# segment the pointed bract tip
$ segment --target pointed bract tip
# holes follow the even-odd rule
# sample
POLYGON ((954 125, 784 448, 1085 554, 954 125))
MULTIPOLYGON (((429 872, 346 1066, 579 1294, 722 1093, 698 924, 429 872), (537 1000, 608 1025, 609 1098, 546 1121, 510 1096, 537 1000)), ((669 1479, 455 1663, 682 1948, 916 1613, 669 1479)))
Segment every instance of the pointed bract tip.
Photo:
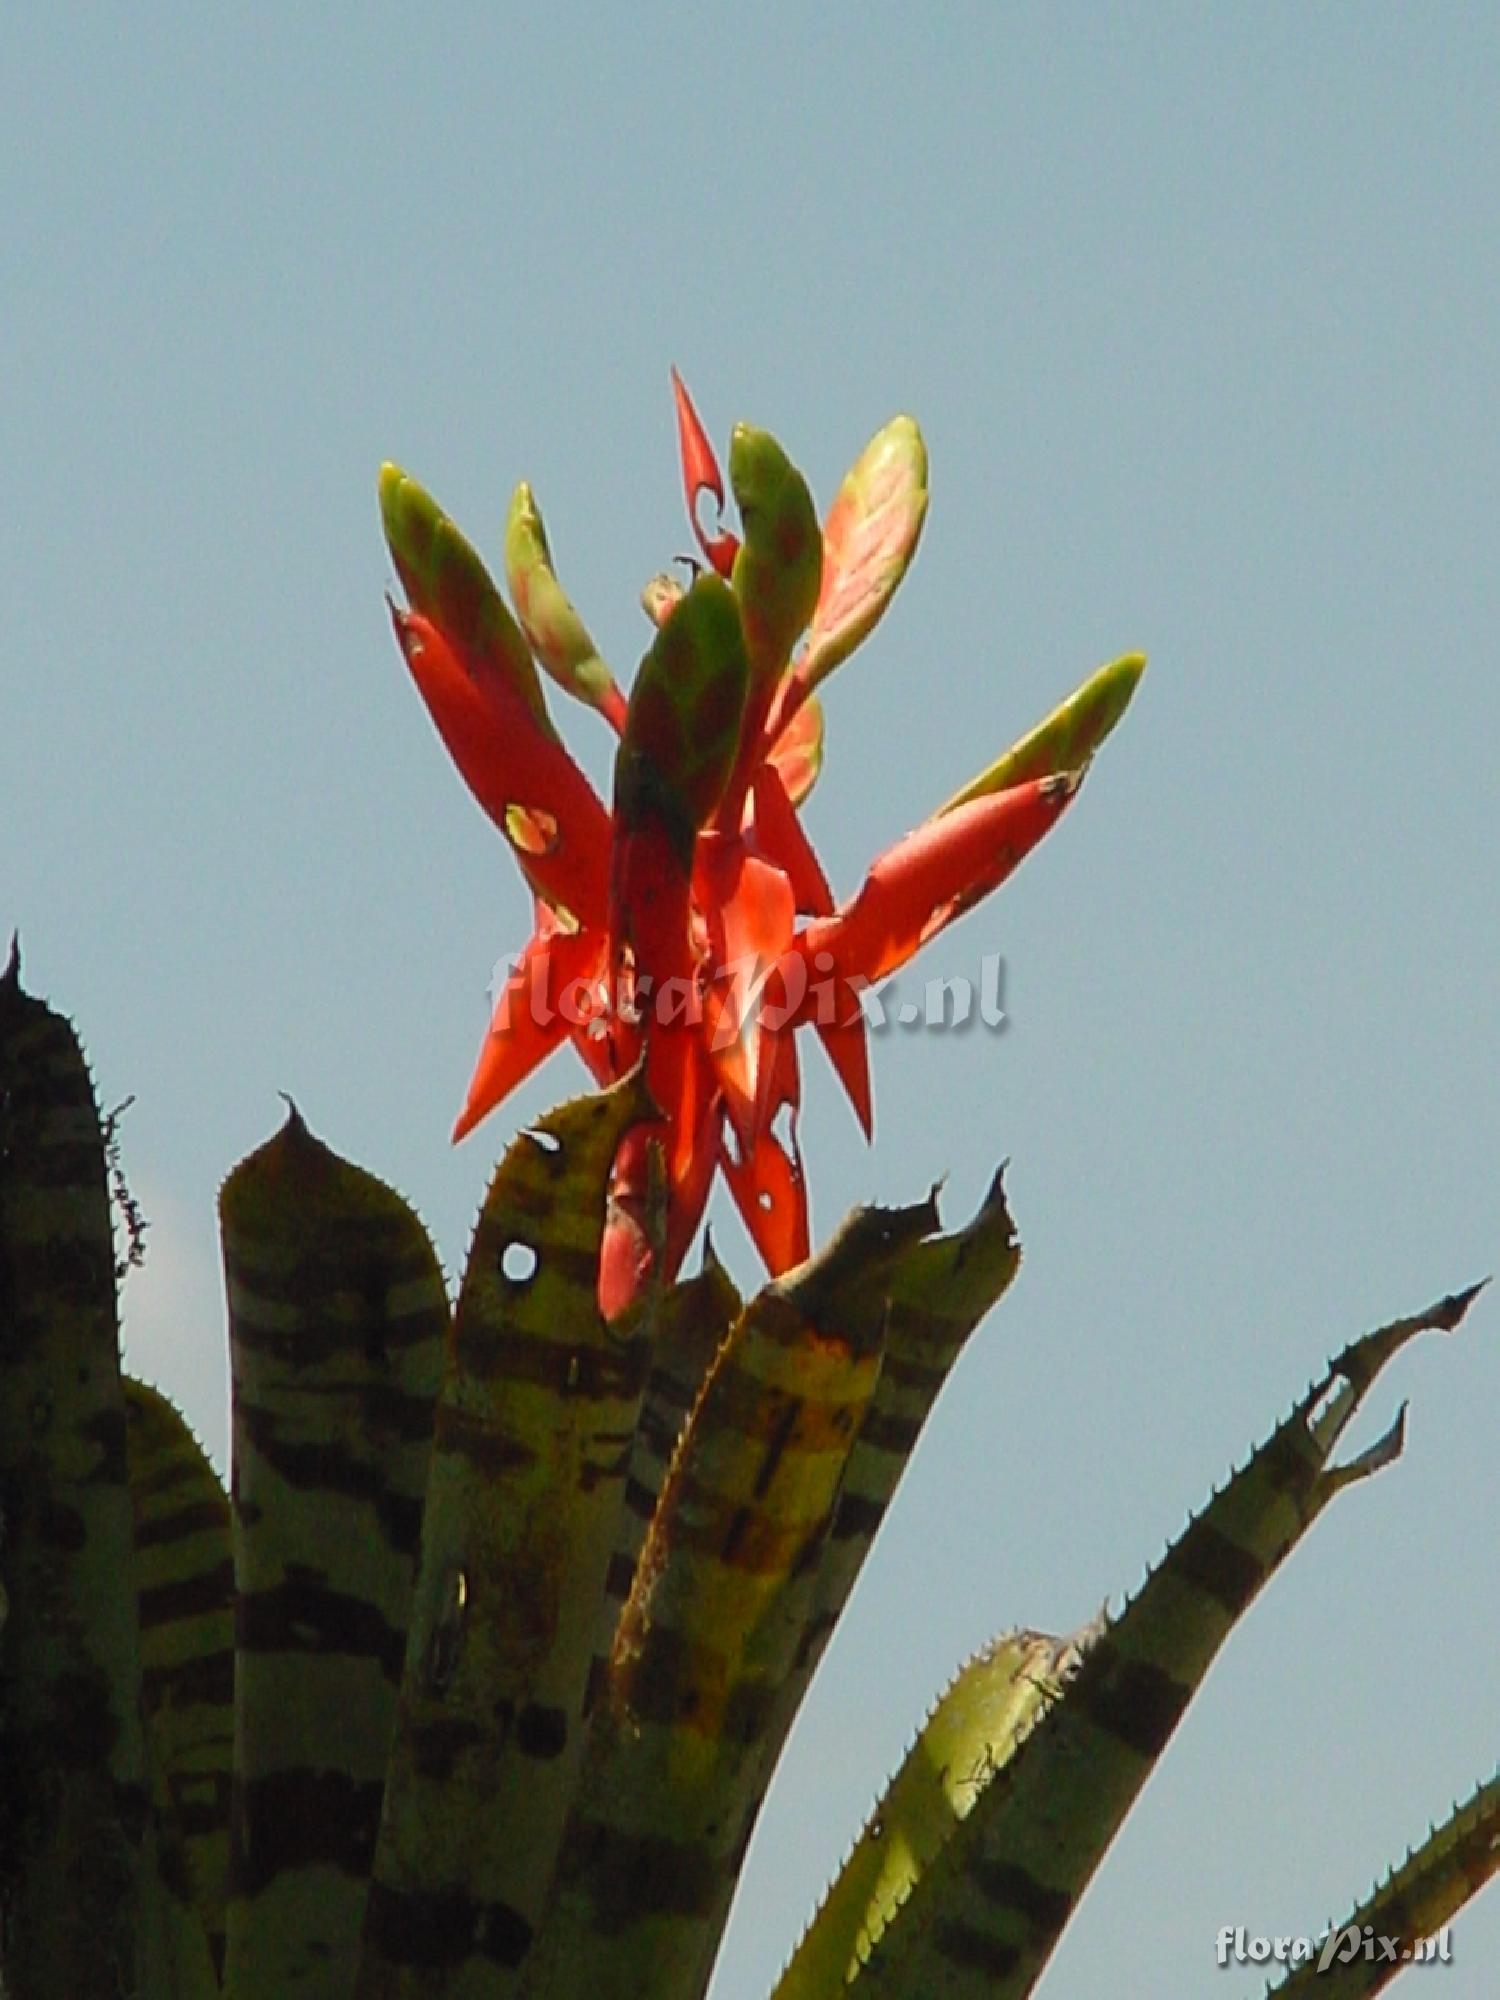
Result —
POLYGON ((1480 1280, 1446 1297, 1432 1309, 1432 1319, 1443 1330, 1450 1331, 1456 1329, 1477 1297, 1492 1282, 1489 1275, 1480 1280))
POLYGON ((287 1108, 287 1118, 280 1136, 297 1138, 311 1136, 310 1131, 293 1097, 287 1091, 277 1091, 287 1108))
POLYGON ((0 984, 13 988, 19 988, 21 962, 19 940, 19 932, 17 928, 12 932, 7 960, 3 972, 0 976, 0 984))

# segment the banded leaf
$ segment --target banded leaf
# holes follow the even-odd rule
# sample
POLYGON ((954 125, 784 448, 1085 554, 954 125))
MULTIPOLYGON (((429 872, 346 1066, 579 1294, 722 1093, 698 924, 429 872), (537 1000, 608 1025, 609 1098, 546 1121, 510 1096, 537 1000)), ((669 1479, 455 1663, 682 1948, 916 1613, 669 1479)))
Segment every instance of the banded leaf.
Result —
POLYGON ((618 1615, 629 1596, 637 1565, 682 1430, 712 1361, 743 1307, 736 1287, 708 1245, 701 1272, 672 1286, 658 1301, 653 1315, 651 1366, 632 1449, 619 1530, 609 1572, 604 1650, 607 1655, 618 1615))
POLYGON ((1101 1619, 1063 1639, 1023 1629, 994 1640, 964 1666, 934 1708, 881 1797, 777 1985, 773 2000, 820 2000, 841 1990, 855 1975, 873 1937, 879 1937, 977 1798, 1068 1680, 1104 1626, 1101 1619))
POLYGON ((346 2000, 366 1896, 411 1602, 436 1393, 449 1314, 443 1278, 423 1227, 399 1195, 315 1139, 294 1108, 280 1132, 232 1172, 219 1196, 232 1357, 236 1684, 235 1753, 225 1987, 234 2000, 346 2000))
POLYGON ((497 1994, 526 1953, 548 1884, 583 1745, 582 1723, 604 1589, 649 1361, 648 1343, 634 1317, 606 1324, 595 1297, 608 1175, 623 1135, 652 1110, 638 1070, 608 1091, 564 1105, 514 1142, 497 1171, 480 1215, 457 1308, 436 1423, 418 1587, 357 1987, 361 1999, 497 1994))
POLYGON ((803 1640, 787 1700, 798 1702, 849 1596, 937 1398, 971 1334, 1008 1289, 1020 1267, 1021 1250, 1005 1195, 1002 1167, 970 1222, 952 1233, 929 1234, 906 1249, 889 1275, 854 1273, 839 1311, 858 1324, 883 1311, 886 1316, 886 1358, 872 1407, 854 1449, 818 1575, 813 1617, 803 1640))
POLYGON ((617 1634, 549 1909, 535 1951, 529 1990, 553 2000, 604 2000, 649 1991, 659 2000, 694 1992, 701 1967, 717 1946, 726 1896, 742 1857, 762 1761, 762 1741, 807 1622, 817 1570, 848 1458, 879 1378, 884 1325, 847 1326, 836 1303, 852 1269, 888 1267, 931 1224, 928 1204, 914 1210, 858 1212, 818 1257, 766 1288, 747 1306, 716 1356, 677 1449, 617 1634))
POLYGON ((1329 2000, 1362 2000, 1381 1991, 1410 1963, 1436 1962, 1418 1952, 1423 1940, 1432 1940, 1500 1870, 1500 1775, 1479 1787, 1336 1929, 1325 1944, 1323 1954, 1294 1968, 1273 1990, 1277 2000, 1307 2000, 1310 1995, 1329 1996, 1329 2000))
POLYGON ((215 1471, 180 1413, 158 1391, 127 1377, 124 1384, 142 1665, 142 1693, 149 1742, 181 1853, 190 1901, 202 1924, 216 1971, 223 1969, 234 1715, 234 1582, 229 1499, 215 1471))
POLYGON ((158 1760, 155 1741, 148 1731, 147 1750, 148 1779, 155 1836, 156 1891, 164 1929, 162 1986, 148 1989, 153 1993, 160 1989, 164 2000, 217 2000, 221 1992, 222 1936, 211 1940, 199 1905, 193 1858, 179 1825, 166 1772, 158 1760))
POLYGON ((1105 1635, 1089 1651, 1077 1676, 978 1800, 872 1950, 854 1983, 863 2000, 903 2000, 914 1992, 940 2000, 1007 2000, 1030 1993, 1088 1881, 1234 1623, 1337 1492, 1378 1470, 1400 1454, 1404 1413, 1378 1442, 1344 1465, 1329 1466, 1332 1450, 1383 1366, 1419 1331, 1457 1327, 1477 1287, 1354 1341, 1176 1541, 1105 1635))
POLYGON ((117 1324, 115 1262, 103 1141, 91 1080, 71 1025, 22 989, 15 945, 0 981, 0 1598, 8 1607, 0 1629, 0 1888, 5 1978, 16 1995, 66 1993, 70 2000, 113 2000, 120 1991, 191 1995, 212 1989, 205 1942, 180 1937, 161 1883, 141 1711, 141 1675, 117 1324))
MULTIPOLYGON (((935 1402, 970 1334, 1007 1289, 1020 1265, 1020 1248, 1005 1199, 1002 1168, 977 1213, 961 1230, 937 1234, 935 1196, 926 1210, 927 1228, 905 1244, 893 1263, 849 1264, 829 1313, 862 1340, 884 1327, 884 1362, 869 1410, 849 1459, 830 1531, 821 1554, 804 1628, 762 1740, 750 1811, 753 1823, 794 1720, 935 1402)), ((734 1887, 730 1880, 721 1884, 714 1919, 722 1927, 734 1887)))

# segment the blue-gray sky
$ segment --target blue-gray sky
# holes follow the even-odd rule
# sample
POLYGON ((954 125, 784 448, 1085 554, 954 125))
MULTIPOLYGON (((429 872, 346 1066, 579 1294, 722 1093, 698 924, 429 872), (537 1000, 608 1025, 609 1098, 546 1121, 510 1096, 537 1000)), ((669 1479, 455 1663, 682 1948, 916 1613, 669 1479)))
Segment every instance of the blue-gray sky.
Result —
MULTIPOLYGON (((1066 822, 1007 889, 933 948, 933 973, 1007 960, 1007 1033, 880 1040, 872 1153, 810 1049, 805 1134, 819 1231, 858 1198, 911 1199, 942 1173, 958 1221, 1005 1155, 1027 1263, 945 1396, 795 1737, 751 1856, 714 2000, 761 1994, 924 1705, 966 1650, 1012 1621, 1062 1630, 1135 1583, 1166 1538, 1347 1336, 1488 1270, 1497 1260, 1496 588, 1500 17, 1486 7, 907 7, 27 9, 8 24, 0 93, 5 636, 0 741, 0 920, 20 924, 28 982, 77 1014, 107 1104, 133 1092, 125 1163, 152 1223, 150 1260, 126 1291, 129 1349, 224 1451, 223 1335, 212 1196, 293 1091, 314 1129, 411 1196, 455 1269, 492 1159, 517 1124, 582 1080, 568 1053, 459 1150, 445 1138, 484 1025, 488 971, 528 923, 512 863, 448 766, 390 642, 373 477, 394 456, 492 551, 512 483, 534 482, 567 584, 622 674, 646 643, 637 587, 684 544, 666 372, 677 361, 721 441, 739 416, 775 429, 825 498, 872 429, 905 408, 927 432, 934 494, 924 547, 888 621, 829 687, 830 755, 808 818, 838 888, 1106 657, 1140 646, 1153 661, 1139 700, 1066 822)), ((1232 1641, 1080 1913, 1047 1990, 1258 1991, 1255 1973, 1213 1970, 1218 1927, 1315 1929, 1496 1759, 1499 1340, 1490 1301, 1453 1343, 1429 1338, 1381 1386, 1357 1443, 1413 1397, 1407 1460, 1337 1506, 1232 1641)), ((1500 1903, 1461 1920, 1444 2000, 1494 1993, 1500 1903)), ((578 710, 562 721, 602 782, 605 732, 578 710)), ((729 1217, 720 1247, 746 1280, 755 1260, 729 1217)))

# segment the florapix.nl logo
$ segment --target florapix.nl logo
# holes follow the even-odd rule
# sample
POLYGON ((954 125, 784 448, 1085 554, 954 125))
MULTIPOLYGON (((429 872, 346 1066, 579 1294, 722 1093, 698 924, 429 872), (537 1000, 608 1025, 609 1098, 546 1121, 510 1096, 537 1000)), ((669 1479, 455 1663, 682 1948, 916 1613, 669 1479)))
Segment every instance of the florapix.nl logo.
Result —
POLYGON ((898 974, 876 980, 838 979, 832 955, 824 951, 808 960, 794 952, 772 961, 752 954, 691 978, 673 977, 657 982, 649 973, 626 967, 611 983, 603 977, 570 979, 552 993, 547 965, 540 958, 498 961, 489 986, 493 1033, 509 1034, 520 1016, 544 1030, 560 1018, 567 1027, 603 1037, 613 1016, 637 1025, 654 1022, 668 1029, 709 1024, 710 1045, 726 1047, 755 1024, 772 1033, 800 1023, 846 1027, 862 1016, 869 1032, 1002 1032, 1010 1022, 1005 1008, 1006 962, 1000 954, 983 954, 977 980, 963 973, 903 984, 898 974))
POLYGON ((1233 1964, 1283 1964, 1293 1967, 1311 1963, 1320 1974, 1352 1963, 1411 1965, 1452 1964, 1451 1941, 1447 1925, 1424 1939, 1379 1934, 1372 1924, 1349 1924, 1314 1938, 1303 1936, 1270 1937, 1249 1932, 1246 1927, 1225 1925, 1217 1934, 1216 1963, 1221 1969, 1233 1964))

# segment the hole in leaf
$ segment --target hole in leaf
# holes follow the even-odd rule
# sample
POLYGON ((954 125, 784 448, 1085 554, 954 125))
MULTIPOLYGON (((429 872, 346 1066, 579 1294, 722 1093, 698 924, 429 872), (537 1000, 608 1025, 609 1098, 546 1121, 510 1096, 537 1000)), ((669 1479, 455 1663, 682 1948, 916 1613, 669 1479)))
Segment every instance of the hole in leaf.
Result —
POLYGON ((769 1213, 774 1207, 774 1199, 772 1193, 766 1189, 762 1189, 757 1196, 757 1205, 764 1212, 769 1213))
POLYGON ((446 1589, 446 1602, 440 1615, 430 1643, 426 1665, 428 1686, 431 1691, 441 1693, 451 1681, 465 1634, 469 1603, 469 1582, 466 1572, 461 1568, 452 1573, 446 1589))
POLYGON ((545 855, 555 851, 559 841, 559 829, 556 817, 543 809, 511 804, 505 810, 505 830, 513 845, 521 852, 533 855, 545 855))
POLYGON ((554 1133, 540 1128, 531 1128, 528 1135, 538 1149, 550 1155, 555 1155, 561 1152, 561 1142, 554 1133))
POLYGON ((520 1241, 508 1243, 500 1256, 500 1271, 507 1281, 516 1285, 528 1284, 535 1276, 538 1264, 537 1253, 532 1246, 520 1241))
POLYGON ((960 913, 963 907, 963 896, 954 896, 939 904, 931 910, 921 929, 918 939, 918 949, 930 941, 932 937, 960 913))

